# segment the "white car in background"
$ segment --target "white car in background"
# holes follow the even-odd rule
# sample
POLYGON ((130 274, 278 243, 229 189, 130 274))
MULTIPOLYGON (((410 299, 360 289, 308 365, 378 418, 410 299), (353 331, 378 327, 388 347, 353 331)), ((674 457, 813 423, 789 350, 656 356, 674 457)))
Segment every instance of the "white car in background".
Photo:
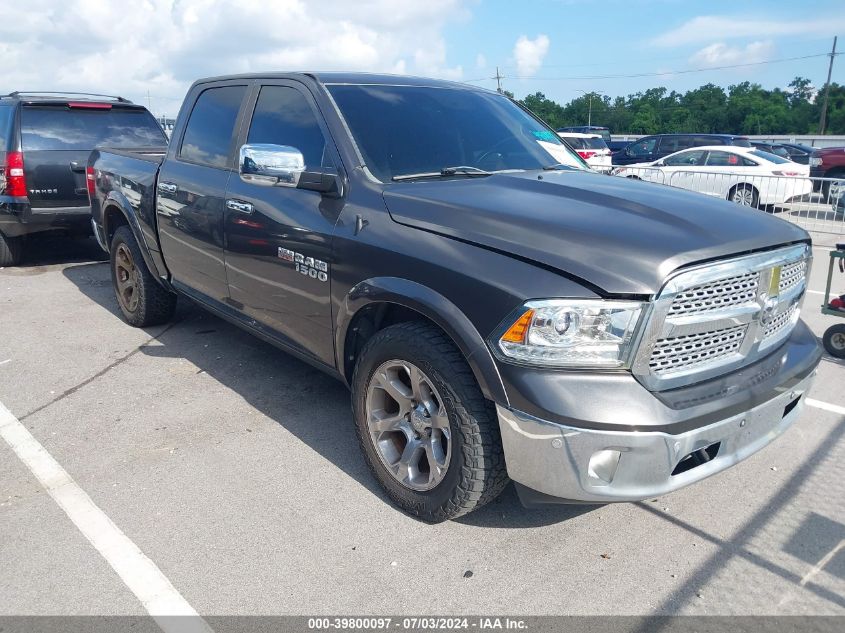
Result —
POLYGON ((558 136, 578 154, 594 170, 604 173, 610 173, 613 169, 610 149, 607 146, 603 138, 597 134, 591 134, 568 132, 557 132, 558 136))
POLYGON ((809 167, 752 147, 722 146, 702 146, 679 151, 654 162, 629 165, 613 169, 613 175, 643 180, 678 187, 729 200, 741 205, 760 208, 771 205, 779 205, 812 193, 812 183, 809 179, 809 167))

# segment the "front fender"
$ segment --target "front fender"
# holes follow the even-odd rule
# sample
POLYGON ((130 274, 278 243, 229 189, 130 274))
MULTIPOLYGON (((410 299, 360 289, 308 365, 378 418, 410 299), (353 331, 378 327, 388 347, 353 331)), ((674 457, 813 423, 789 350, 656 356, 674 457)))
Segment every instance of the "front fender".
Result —
POLYGON ((482 336, 462 311, 448 299, 430 288, 410 280, 393 277, 379 277, 360 282, 349 291, 336 317, 335 342, 338 368, 344 368, 345 346, 348 329, 355 316, 362 308, 375 303, 388 303, 397 304, 418 312, 438 325, 455 343, 466 359, 485 397, 504 406, 508 406, 507 396, 496 364, 482 336))
POLYGON ((110 190, 102 202, 102 225, 104 238, 108 241, 108 236, 112 233, 114 218, 113 214, 115 210, 121 214, 128 224, 138 244, 147 267, 156 279, 162 280, 166 278, 167 272, 160 257, 154 257, 146 241, 136 210, 124 194, 119 191, 110 190))

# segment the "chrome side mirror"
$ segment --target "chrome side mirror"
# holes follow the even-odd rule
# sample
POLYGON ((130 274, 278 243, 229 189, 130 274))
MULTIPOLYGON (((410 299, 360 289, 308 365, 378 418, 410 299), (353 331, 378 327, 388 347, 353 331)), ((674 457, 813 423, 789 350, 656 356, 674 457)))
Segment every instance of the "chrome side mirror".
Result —
POLYGON ((245 144, 240 148, 239 157, 239 173, 242 180, 249 183, 270 186, 298 187, 300 176, 305 170, 304 157, 300 151, 294 147, 270 144, 245 144))

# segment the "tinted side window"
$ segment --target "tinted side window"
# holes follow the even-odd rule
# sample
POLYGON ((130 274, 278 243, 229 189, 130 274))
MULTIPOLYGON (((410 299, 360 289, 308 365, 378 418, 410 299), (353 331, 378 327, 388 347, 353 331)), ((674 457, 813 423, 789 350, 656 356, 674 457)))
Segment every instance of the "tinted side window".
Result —
POLYGON ((703 164, 704 150, 696 150, 680 153, 664 160, 664 164, 668 166, 693 166, 703 164))
POLYGON ((238 112, 246 90, 246 86, 226 86, 208 89, 201 93, 190 115, 179 153, 179 157, 186 160, 221 168, 226 167, 238 112))
POLYGON ((707 166, 722 166, 733 167, 740 166, 743 162, 741 157, 734 154, 722 151, 710 151, 707 160, 707 166))
POLYGON ((694 138, 694 145, 697 146, 719 145, 723 145, 725 144, 723 139, 719 137, 698 136, 694 138))
POLYGON ((325 156, 326 142, 316 117, 305 96, 295 88, 282 86, 263 86, 261 90, 256 105, 246 143, 263 143, 294 147, 302 153, 305 161, 306 169, 314 169, 327 166, 325 156))
POLYGON ((627 149, 628 153, 633 156, 643 156, 650 155, 654 150, 657 143, 657 138, 655 137, 643 139, 632 144, 627 149))
POLYGON ((673 153, 678 150, 677 143, 677 137, 673 136, 664 136, 660 138, 659 147, 659 152, 662 154, 668 154, 673 153))
POLYGON ((14 118, 14 108, 11 106, 5 105, 7 106, 0 105, 0 151, 7 151, 9 148, 9 142, 11 139, 12 129, 12 125, 14 118))

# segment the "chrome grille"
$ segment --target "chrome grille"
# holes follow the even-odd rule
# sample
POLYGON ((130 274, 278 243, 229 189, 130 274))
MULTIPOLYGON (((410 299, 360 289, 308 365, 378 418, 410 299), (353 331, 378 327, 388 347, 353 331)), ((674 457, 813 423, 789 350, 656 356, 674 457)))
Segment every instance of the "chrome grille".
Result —
POLYGON ((696 286, 677 294, 670 307, 670 314, 677 315, 696 313, 753 302, 756 298, 760 276, 759 272, 751 272, 731 277, 696 286))
POLYGON ((779 287, 779 291, 782 292, 791 288, 805 279, 807 267, 807 260, 803 260, 787 265, 783 266, 781 273, 779 287))
POLYGON ((765 327, 763 336, 764 340, 770 338, 779 334, 791 323, 796 311, 798 307, 797 305, 793 305, 783 312, 775 316, 765 327))
POLYGON ((652 353, 649 365, 653 373, 658 375, 709 362, 734 354, 739 350, 748 326, 738 326, 732 328, 670 338, 662 339, 656 344, 652 353))
POLYGON ((716 262, 685 270, 669 278, 653 302, 643 335, 632 363, 632 372, 648 389, 669 389, 722 375, 760 359, 787 338, 797 320, 811 262, 811 252, 808 246, 801 244, 716 262))

